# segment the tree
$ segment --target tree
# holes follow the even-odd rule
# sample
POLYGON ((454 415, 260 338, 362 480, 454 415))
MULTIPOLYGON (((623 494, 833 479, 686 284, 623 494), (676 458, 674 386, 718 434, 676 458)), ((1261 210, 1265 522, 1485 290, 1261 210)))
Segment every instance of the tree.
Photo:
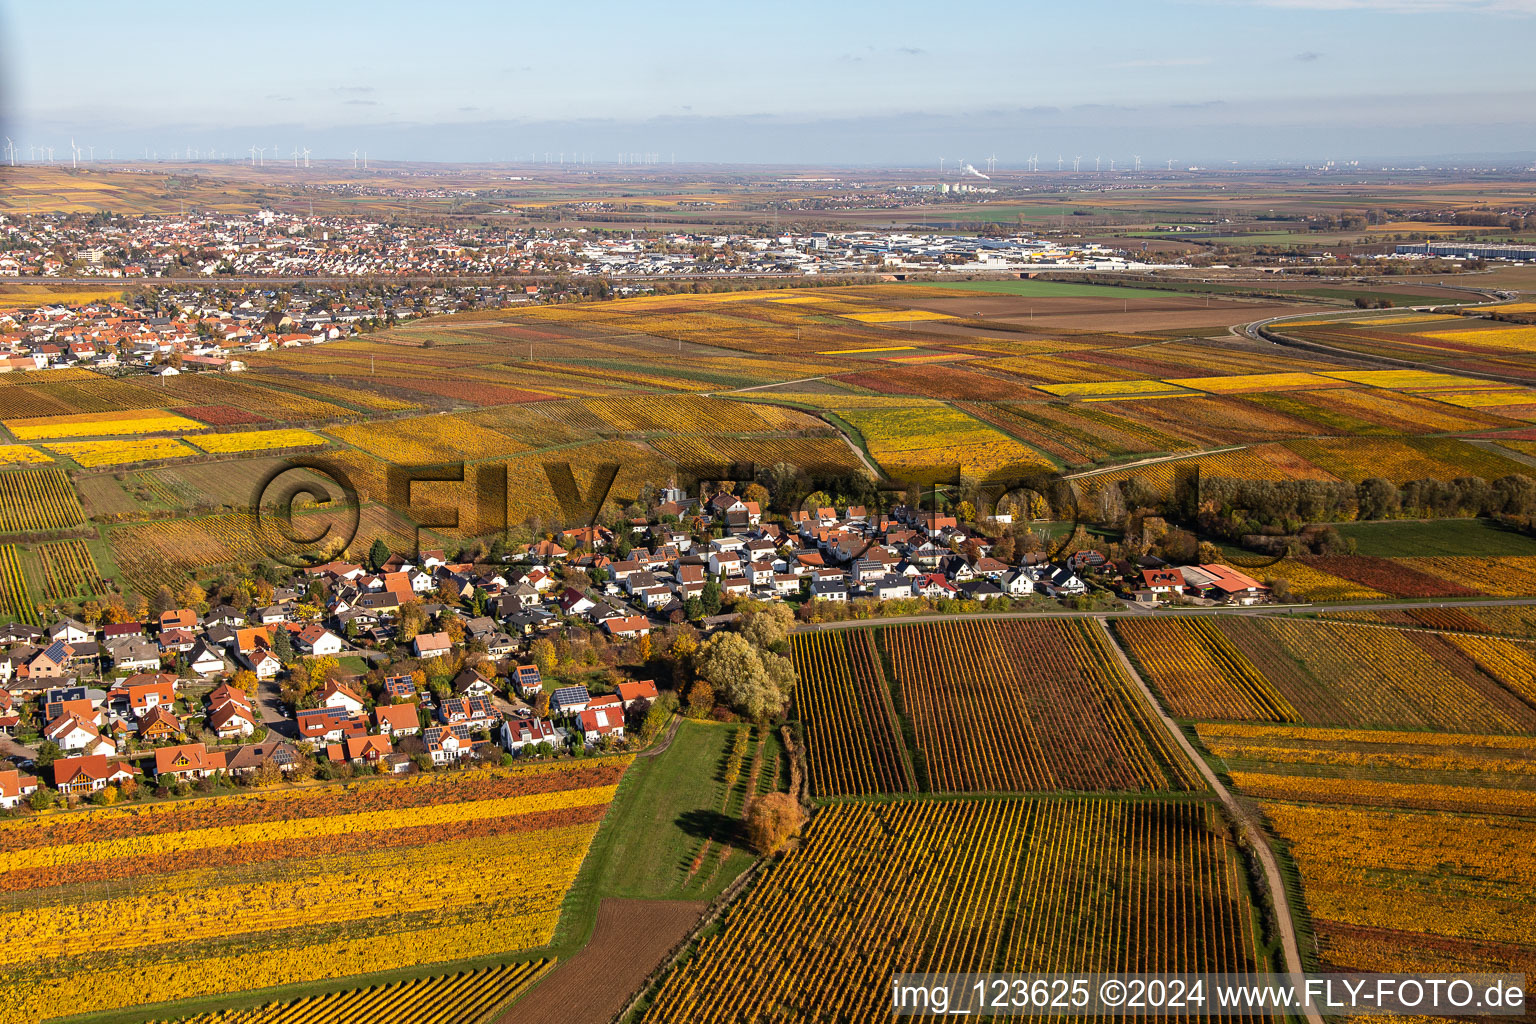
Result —
POLYGON ((381 537, 375 539, 369 549, 368 560, 371 568, 376 572, 380 571, 383 565, 390 560, 392 554, 386 542, 381 537))
POLYGON ((760 510, 766 510, 770 501, 770 495, 768 489, 761 484, 755 482, 748 485, 741 494, 744 501, 756 504, 760 510))
POLYGON ((1375 520, 1387 518, 1399 510, 1400 504, 1400 496, 1397 486, 1391 481, 1376 476, 1361 481, 1356 488, 1356 494, 1359 512, 1358 517, 1362 520, 1375 520))
POLYGON ((742 635, 755 645, 764 649, 770 649, 787 639, 795 624, 792 610, 782 602, 762 603, 753 602, 742 608, 738 628, 742 635))
POLYGON ((806 818, 798 803, 786 793, 770 793, 754 799, 747 807, 744 817, 744 827, 751 845, 762 854, 770 854, 778 850, 789 837, 799 830, 806 818))
POLYGON ((208 607, 207 594, 203 587, 195 580, 189 580, 176 595, 181 607, 192 609, 205 614, 208 607))
POLYGON ((164 613, 177 607, 175 596, 169 586, 162 584, 157 590, 148 608, 157 618, 164 613))
POLYGON ((548 677, 552 675, 557 665, 557 653, 554 644, 547 638, 541 637, 534 641, 530 649, 530 654, 542 677, 548 677))
POLYGON ((793 667, 786 659, 755 647, 742 635, 734 633, 718 633, 702 643, 694 659, 695 671, 701 679, 708 681, 719 698, 743 715, 758 721, 781 714, 787 705, 790 692, 797 680, 793 667))
POLYGON ((413 599, 404 603, 400 608, 400 624, 397 635, 400 642, 407 643, 415 638, 421 631, 427 619, 420 600, 413 599))
POLYGON ((713 711, 716 704, 715 690, 708 680, 701 678, 694 681, 687 694, 687 713, 690 718, 701 719, 708 717, 713 711))
POLYGON ((44 741, 37 748, 35 759, 36 768, 46 768, 59 758, 63 753, 60 747, 52 741, 44 741))
POLYGON ((272 647, 273 652, 284 665, 291 663, 294 659, 291 637, 285 624, 279 623, 275 625, 272 647))
POLYGON ((248 694, 252 693, 259 686, 259 682, 253 671, 243 669, 236 672, 232 680, 231 685, 236 688, 244 691, 248 694))
POLYGON ((705 616, 713 616, 719 613, 721 606, 721 587, 718 578, 711 576, 706 581, 700 596, 700 604, 705 616))

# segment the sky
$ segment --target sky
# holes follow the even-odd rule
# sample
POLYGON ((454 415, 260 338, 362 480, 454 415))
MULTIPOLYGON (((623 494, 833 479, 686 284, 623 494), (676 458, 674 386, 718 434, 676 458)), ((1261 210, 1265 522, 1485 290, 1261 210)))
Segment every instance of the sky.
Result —
POLYGON ((356 148, 376 160, 493 161, 577 159, 614 163, 621 153, 650 153, 676 162, 926 166, 943 159, 1017 167, 1036 153, 1043 167, 1077 156, 1154 163, 1371 161, 1536 154, 1536 0, 1102 0, 1089 4, 978 0, 962 5, 935 2, 634 3, 587 0, 581 3, 267 1, 227 17, 208 2, 0 0, 0 126, 26 160, 39 145, 67 158, 71 139, 102 157, 197 151, 244 155, 252 145, 283 154, 309 147, 313 158, 348 158, 356 148))

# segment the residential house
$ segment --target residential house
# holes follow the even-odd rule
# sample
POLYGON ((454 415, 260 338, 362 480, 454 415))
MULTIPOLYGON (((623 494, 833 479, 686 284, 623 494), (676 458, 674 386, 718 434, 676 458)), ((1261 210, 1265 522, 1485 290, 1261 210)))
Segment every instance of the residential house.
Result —
POLYGON ((392 700, 414 700, 417 695, 417 689, 413 676, 407 673, 395 673, 397 674, 386 675, 383 683, 385 696, 392 700))
POLYGON ((479 672, 472 668, 465 668, 452 681, 454 695, 462 697, 480 697, 489 698, 495 694, 495 688, 479 672))
POLYGON ((325 684, 319 699, 320 706, 344 709, 348 715, 359 715, 364 711, 365 701, 356 693, 344 685, 330 680, 325 684))
POLYGON ((24 774, 15 768, 0 769, 0 809, 10 810, 15 808, 23 801, 32 795, 38 789, 38 780, 35 776, 24 774))
POLYGON ((98 791, 109 785, 122 783, 133 779, 140 774, 139 770, 126 762, 110 761, 104 753, 58 758, 51 765, 55 787, 60 793, 69 794, 98 791))
POLYGON ((374 735, 348 737, 343 743, 329 745, 327 749, 327 757, 334 762, 350 761, 357 764, 376 765, 393 753, 393 745, 388 737, 374 735))
POLYGON ((543 688, 542 676, 537 665, 517 665, 514 672, 515 684, 519 694, 526 698, 535 697, 543 688))
POLYGON ((587 689, 583 686, 558 687, 551 696, 551 710, 558 715, 578 713, 586 708, 591 701, 591 697, 587 689))
POLYGON ((438 709, 438 717, 444 725, 464 725, 473 730, 492 728, 497 723, 498 714, 490 700, 483 697, 452 697, 442 701, 438 709))
POLYGON ((178 717, 171 713, 166 706, 152 708, 148 713, 138 720, 137 727, 138 738, 143 742, 150 743, 173 741, 183 738, 184 730, 178 717))
POLYGON ((227 768, 230 774, 242 776, 256 772, 265 766, 270 765, 285 773, 292 771, 299 765, 301 758, 299 750, 291 743, 285 740, 269 738, 260 743, 243 745, 228 753, 227 768))
POLYGON ((550 721, 530 715, 520 715, 506 718, 503 722, 499 738, 502 745, 508 752, 516 753, 526 746, 547 743, 554 745, 558 742, 558 734, 550 721))
POLYGON ((617 704, 586 708, 580 714, 580 724, 585 742, 589 745, 595 744, 606 737, 622 738, 624 734, 624 719, 623 708, 617 704))
POLYGON ((423 738, 428 753, 434 764, 450 764, 472 753, 473 742, 469 728, 461 723, 450 726, 434 726, 425 731, 423 738))
POLYGON ((294 645, 302 652, 310 657, 332 656, 340 654, 344 648, 341 638, 331 631, 316 623, 310 623, 297 633, 294 645))
MULTIPOLYGON (((65 617, 48 628, 46 635, 50 641, 61 641, 67 644, 79 643, 91 640, 94 636, 94 631, 87 625, 71 618, 65 617)), ((33 637, 12 635, 0 636, 0 643, 8 643, 17 640, 38 640, 42 638, 36 635, 36 629, 32 628, 33 637)))
POLYGON ((182 745, 162 748, 155 750, 155 773, 157 778, 196 780, 206 778, 227 768, 227 756, 225 751, 208 751, 202 742, 182 745))
POLYGON ((209 712, 205 721, 208 727, 220 739, 244 738, 252 735, 258 726, 251 708, 230 701, 209 712))
POLYGON ((658 691, 653 680, 641 680, 643 681, 622 682, 616 687, 617 695, 626 710, 638 701, 642 700, 654 702, 658 697, 658 691))
POLYGON ((601 624, 602 629, 611 637, 630 638, 649 634, 650 630, 650 622, 645 616, 637 615, 621 615, 604 619, 601 624))
POLYGON ((103 735, 96 724, 75 714, 66 714, 49 722, 42 731, 43 738, 54 743, 63 751, 108 755, 116 752, 116 744, 109 736, 103 735))
POLYGON ((346 709, 341 707, 325 706, 297 711, 295 716, 299 737, 310 742, 338 742, 350 735, 364 735, 367 731, 367 718, 352 716, 346 709))
POLYGON ((226 667, 223 656, 216 646, 203 639, 198 639, 188 653, 187 660, 189 670, 194 674, 205 677, 222 673, 226 667))
POLYGON ((448 633, 444 632, 417 634, 413 642, 415 654, 418 658, 427 659, 445 656, 451 651, 452 643, 448 633))
POLYGON ((112 639, 105 642, 107 656, 115 670, 139 671, 157 668, 160 663, 160 651, 158 645, 136 635, 112 639))
POLYGON ((421 732, 418 713, 418 707, 414 702, 402 704, 378 705, 373 710, 374 726, 380 734, 397 738, 421 732))

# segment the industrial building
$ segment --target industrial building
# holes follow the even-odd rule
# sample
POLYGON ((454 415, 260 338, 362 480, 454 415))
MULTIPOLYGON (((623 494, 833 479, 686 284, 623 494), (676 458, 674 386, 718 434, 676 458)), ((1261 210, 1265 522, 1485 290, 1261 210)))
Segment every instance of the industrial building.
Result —
POLYGON ((1397 245, 1395 251, 1397 255, 1420 255, 1489 260, 1536 261, 1536 245, 1518 245, 1454 242, 1450 243, 1414 243, 1397 245))

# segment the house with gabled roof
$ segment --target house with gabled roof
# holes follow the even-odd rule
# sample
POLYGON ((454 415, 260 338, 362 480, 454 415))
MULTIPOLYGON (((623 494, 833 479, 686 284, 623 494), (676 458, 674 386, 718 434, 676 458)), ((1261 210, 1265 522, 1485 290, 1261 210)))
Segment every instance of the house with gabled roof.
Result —
POLYGON ((51 765, 55 787, 60 793, 68 794, 97 791, 111 785, 131 780, 141 774, 137 768, 126 762, 109 760, 104 753, 57 758, 51 765))
POLYGON ((404 736, 417 734, 421 731, 418 712, 418 705, 413 703, 378 705, 372 710, 375 727, 380 734, 397 738, 404 736))
POLYGON ((607 737, 622 738, 624 734, 624 716, 622 706, 610 705, 586 708, 580 714, 580 724, 585 742, 590 746, 607 737))
POLYGON ((393 747, 389 737, 373 735, 347 737, 342 743, 330 744, 327 748, 327 755, 330 761, 338 763, 348 761, 359 764, 375 765, 393 753, 393 747))
POLYGON ((209 712, 206 721, 207 726, 220 739, 228 739, 251 736, 257 727, 253 711, 248 707, 230 701, 209 712))
POLYGON ((543 690, 543 682, 540 670, 537 665, 517 665, 513 672, 513 678, 519 694, 525 697, 533 697, 543 690))
POLYGON ((655 701, 658 697, 658 692, 654 680, 620 682, 616 688, 616 694, 626 709, 639 700, 655 701))
POLYGON ((427 729, 422 737, 429 755, 435 764, 450 764, 472 753, 473 743, 470 727, 461 723, 448 726, 434 726, 427 729))
POLYGON ((577 685, 557 688, 551 696, 551 708, 555 714, 565 714, 578 713, 590 703, 591 697, 586 687, 577 685))
POLYGON ((116 744, 109 736, 103 735, 96 724, 75 714, 65 714, 47 723, 42 730, 43 739, 53 742, 63 751, 77 751, 89 754, 111 754, 116 752, 116 744))
POLYGON ((322 690, 319 700, 320 705, 327 707, 341 708, 351 715, 361 714, 365 706, 364 699, 345 685, 335 681, 328 681, 322 690))
POLYGON ((151 743, 177 740, 183 737, 184 731, 181 721, 165 705, 152 709, 137 722, 137 736, 142 742, 151 743))
POLYGON ((557 731, 550 721, 527 713, 506 718, 503 723, 499 739, 504 748, 511 753, 516 753, 527 746, 548 743, 553 746, 559 742, 557 731))
POLYGON ((208 751, 203 743, 199 742, 161 748, 155 751, 155 773, 157 778, 170 778, 195 780, 209 777, 227 767, 227 757, 224 751, 208 751))
POLYGON ((445 656, 451 651, 452 642, 448 632, 419 633, 414 639, 413 644, 415 653, 418 658, 427 659, 445 656))
POLYGON ((260 743, 243 745, 228 753, 227 760, 227 770, 234 775, 246 775, 255 772, 269 764, 285 773, 293 771, 301 762, 300 752, 293 744, 285 740, 269 738, 260 743))
POLYGON ((37 791, 39 782, 36 776, 25 774, 13 767, 0 770, 0 809, 12 810, 37 791))
POLYGON ((295 719, 300 739, 312 742, 339 742, 347 736, 366 734, 368 720, 364 717, 351 715, 344 708, 328 706, 297 710, 295 719))

